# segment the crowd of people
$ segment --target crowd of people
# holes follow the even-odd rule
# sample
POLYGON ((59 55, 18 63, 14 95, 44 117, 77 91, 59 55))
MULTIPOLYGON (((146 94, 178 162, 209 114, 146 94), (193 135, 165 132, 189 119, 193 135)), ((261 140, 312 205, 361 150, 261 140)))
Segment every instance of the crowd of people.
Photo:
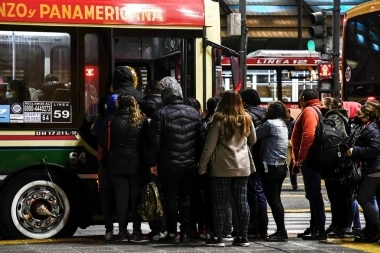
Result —
POLYGON ((206 238, 206 245, 222 247, 231 240, 234 246, 249 246, 248 237, 260 238, 270 242, 287 242, 288 238, 281 199, 282 184, 290 170, 294 190, 298 190, 296 175, 301 172, 311 213, 310 226, 297 236, 305 240, 323 240, 329 237, 343 237, 348 233, 356 233, 355 241, 376 242, 380 237, 380 222, 376 196, 380 183, 380 139, 378 123, 380 116, 380 104, 376 101, 371 101, 362 106, 355 104, 349 108, 347 103, 345 108, 333 98, 320 99, 317 90, 305 89, 298 100, 302 111, 296 119, 291 118, 290 112, 281 101, 270 102, 266 109, 259 106, 261 101, 256 89, 249 89, 240 93, 233 90, 224 91, 220 97, 209 98, 204 111, 200 102, 194 98, 184 99, 180 84, 172 77, 166 77, 158 81, 152 81, 147 85, 145 94, 136 89, 134 69, 124 66, 120 66, 115 69, 114 92, 100 102, 107 108, 93 125, 92 132, 99 137, 98 160, 99 187, 106 230, 105 240, 144 242, 152 240, 173 244, 187 243, 193 238, 206 238), (354 134, 358 137, 346 151, 346 156, 355 156, 365 169, 367 177, 356 187, 349 189, 344 188, 337 177, 326 177, 313 159, 311 148, 318 122, 317 109, 326 117, 334 120, 337 129, 349 138, 354 134), (164 216, 148 223, 152 231, 146 235, 141 232, 141 217, 136 213, 143 186, 154 179, 160 191, 160 197, 164 205, 164 216), (326 229, 325 205, 320 191, 323 178, 331 205, 332 219, 330 226, 326 229), (277 228, 274 234, 268 235, 268 216, 267 203, 270 207, 277 228), (358 215, 358 204, 362 207, 367 225, 362 230, 358 215), (118 236, 114 237, 113 216, 117 214, 119 227, 118 236), (133 222, 132 234, 127 230, 129 219, 133 222))

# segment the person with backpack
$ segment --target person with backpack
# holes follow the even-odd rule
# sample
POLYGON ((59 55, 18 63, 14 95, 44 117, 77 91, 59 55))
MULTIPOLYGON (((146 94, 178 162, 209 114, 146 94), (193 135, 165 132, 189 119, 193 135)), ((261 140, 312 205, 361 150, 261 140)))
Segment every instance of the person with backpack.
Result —
MULTIPOLYGON (((262 173, 262 170, 260 170, 260 166, 257 167, 257 172, 250 175, 247 187, 248 191, 247 196, 250 209, 250 216, 248 234, 249 237, 258 238, 266 238, 268 235, 268 222, 269 224, 267 205, 267 200, 265 196, 262 184, 260 173, 262 173)), ((261 102, 260 97, 258 93, 255 89, 247 89, 241 93, 241 95, 244 107, 252 117, 252 121, 257 128, 262 122, 261 122, 266 112, 266 109, 259 106, 261 102)), ((252 148, 251 146, 251 151, 255 165, 260 165, 261 161, 259 156, 260 142, 259 140, 252 148)))
MULTIPOLYGON (((352 195, 352 191, 347 189, 343 187, 339 180, 337 176, 332 173, 338 168, 334 167, 329 170, 330 174, 325 176, 325 185, 328 197, 330 202, 331 212, 331 224, 326 230, 327 236, 335 238, 344 238, 346 233, 347 227, 348 210, 351 208, 352 195)), ((349 127, 348 120, 348 111, 342 108, 342 106, 335 98, 331 97, 326 97, 321 100, 322 110, 322 114, 325 118, 334 120, 335 125, 336 129, 343 133, 344 137, 347 137, 347 128, 349 127)))
POLYGON ((347 152, 347 156, 352 156, 356 158, 361 165, 362 171, 366 177, 359 183, 357 193, 357 200, 363 210, 366 223, 363 235, 355 237, 354 242, 377 242, 380 238, 380 220, 378 214, 378 208, 376 202, 376 190, 380 183, 380 130, 378 124, 380 116, 380 104, 376 101, 370 101, 363 105, 357 113, 357 118, 363 122, 351 133, 354 135, 358 133, 358 137, 351 148, 347 152))
POLYGON ((319 164, 315 162, 310 151, 310 149, 313 144, 317 127, 319 123, 319 116, 317 110, 321 110, 321 106, 318 91, 313 89, 304 89, 299 98, 299 103, 302 111, 295 121, 293 132, 291 137, 292 149, 292 157, 294 165, 291 172, 296 174, 302 171, 305 188, 306 197, 309 201, 311 218, 310 221, 310 226, 304 232, 297 235, 297 237, 300 237, 305 240, 325 240, 327 237, 325 229, 325 224, 326 220, 324 203, 321 191, 321 174, 319 164))

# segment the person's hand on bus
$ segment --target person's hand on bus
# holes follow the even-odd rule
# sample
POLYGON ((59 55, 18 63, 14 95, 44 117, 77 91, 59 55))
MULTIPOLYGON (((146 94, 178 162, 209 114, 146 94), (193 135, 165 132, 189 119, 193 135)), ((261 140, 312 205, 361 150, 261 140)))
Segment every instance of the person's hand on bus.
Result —
POLYGON ((154 166, 150 168, 151 174, 158 176, 157 166, 154 166))

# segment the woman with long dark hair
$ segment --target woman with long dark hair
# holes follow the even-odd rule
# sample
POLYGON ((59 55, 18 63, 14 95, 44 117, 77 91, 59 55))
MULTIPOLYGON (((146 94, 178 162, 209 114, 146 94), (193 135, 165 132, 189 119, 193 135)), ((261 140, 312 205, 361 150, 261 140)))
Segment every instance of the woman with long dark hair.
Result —
POLYGON ((286 162, 288 143, 288 124, 290 116, 286 107, 281 101, 278 101, 269 103, 266 113, 263 119, 263 123, 256 128, 257 139, 262 141, 259 153, 260 153, 261 163, 255 166, 261 166, 263 172, 261 176, 264 192, 268 203, 271 208, 274 219, 278 230, 273 234, 265 238, 266 241, 281 242, 289 241, 284 221, 284 209, 281 200, 281 196, 282 185, 287 173, 287 166, 286 162))
POLYGON ((225 219, 225 204, 228 198, 228 192, 231 191, 233 199, 238 210, 239 224, 239 233, 232 245, 239 246, 250 246, 247 238, 249 215, 249 208, 247 200, 247 184, 249 175, 255 170, 253 162, 250 153, 249 146, 256 142, 256 136, 253 124, 250 116, 244 109, 241 97, 239 93, 233 90, 229 90, 224 92, 217 111, 214 115, 210 123, 208 132, 200 161, 199 174, 204 174, 207 170, 207 165, 210 161, 211 165, 209 173, 211 177, 211 185, 213 209, 214 231, 214 236, 205 243, 209 246, 217 246, 221 247, 225 246, 223 239, 223 227, 225 219))

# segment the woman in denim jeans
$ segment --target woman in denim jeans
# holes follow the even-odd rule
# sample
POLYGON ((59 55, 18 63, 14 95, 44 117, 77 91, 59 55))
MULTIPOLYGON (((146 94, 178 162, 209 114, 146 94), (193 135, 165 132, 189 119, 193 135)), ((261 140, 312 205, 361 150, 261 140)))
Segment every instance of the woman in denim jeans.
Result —
POLYGON ((255 166, 261 166, 265 169, 262 175, 262 181, 263 187, 268 203, 271 208, 274 219, 278 230, 273 234, 265 238, 266 241, 281 242, 289 241, 284 221, 284 209, 282 204, 280 195, 282 189, 282 185, 287 173, 287 167, 286 160, 288 144, 288 123, 290 116, 284 104, 280 101, 270 103, 261 125, 256 128, 257 139, 262 140, 262 144, 260 150, 261 164, 255 166))

